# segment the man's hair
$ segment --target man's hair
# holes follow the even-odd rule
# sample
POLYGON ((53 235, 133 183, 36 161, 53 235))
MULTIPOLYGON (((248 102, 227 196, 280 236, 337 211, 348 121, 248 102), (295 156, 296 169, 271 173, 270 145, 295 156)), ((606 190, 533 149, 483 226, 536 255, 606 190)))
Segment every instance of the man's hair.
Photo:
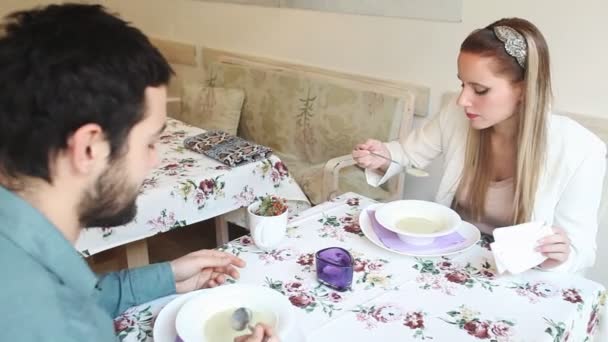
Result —
POLYGON ((99 124, 111 148, 111 159, 116 158, 127 150, 126 139, 132 127, 144 118, 145 88, 167 85, 173 72, 169 64, 143 33, 98 5, 62 4, 13 13, 4 19, 5 32, 0 35, 0 175, 16 179, 23 176, 36 177, 52 182, 48 163, 58 152, 66 147, 69 137, 80 127, 89 123, 99 124))

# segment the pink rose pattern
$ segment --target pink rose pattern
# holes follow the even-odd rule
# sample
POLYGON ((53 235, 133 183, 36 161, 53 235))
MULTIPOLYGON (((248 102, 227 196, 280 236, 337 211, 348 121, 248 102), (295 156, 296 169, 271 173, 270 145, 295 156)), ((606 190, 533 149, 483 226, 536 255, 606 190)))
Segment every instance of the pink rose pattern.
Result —
POLYGON ((152 173, 157 176, 161 175, 168 176, 182 176, 182 177, 190 175, 190 172, 197 164, 196 160, 192 158, 186 158, 175 161, 171 161, 164 159, 161 162, 161 166, 152 173))
POLYGON ((183 140, 186 136, 187 135, 186 131, 182 130, 176 130, 178 131, 168 132, 164 133, 160 138, 160 141, 164 143, 169 143, 182 145, 183 140))
POLYGON ((252 246, 253 244, 253 240, 249 235, 245 235, 235 240, 235 242, 243 246, 252 246))
POLYGON ((445 257, 437 262, 429 259, 416 258, 417 263, 412 267, 421 273, 417 278, 417 282, 421 284, 420 289, 439 290, 448 295, 455 295, 455 291, 459 286, 467 288, 471 288, 478 286, 492 292, 494 287, 499 286, 493 281, 495 278, 495 272, 487 261, 481 264, 479 268, 468 263, 463 266, 445 257))
POLYGON ((515 290, 518 295, 525 297, 532 303, 538 303, 541 299, 546 298, 550 298, 554 297, 558 295, 558 289, 554 285, 544 282, 535 282, 531 283, 525 283, 517 284, 517 283, 510 287, 515 290))
POLYGON ((314 253, 308 253, 304 254, 301 254, 298 258, 296 262, 298 265, 302 266, 302 270, 305 272, 312 272, 312 273, 316 272, 315 267, 315 257, 314 253))
POLYGON ((559 296, 565 301, 576 305, 579 312, 584 309, 584 302, 580 293, 580 290, 572 288, 562 289, 561 291, 554 285, 544 282, 534 282, 530 283, 516 283, 509 288, 515 289, 516 293, 527 298, 532 303, 537 303, 541 300, 547 298, 551 298, 559 296))
POLYGON ((334 312, 342 310, 340 305, 343 301, 345 295, 321 285, 317 285, 310 287, 306 285, 303 278, 296 276, 292 280, 287 282, 266 278, 266 286, 277 291, 286 296, 287 296, 292 305, 309 313, 319 310, 331 317, 334 312))
POLYGON ((225 186, 225 182, 221 180, 222 176, 216 176, 218 177, 203 180, 197 183, 192 180, 182 181, 172 193, 173 196, 178 195, 186 202, 193 199, 199 210, 203 209, 207 200, 211 198, 217 199, 226 196, 223 190, 225 186))
POLYGON ((289 173, 286 165, 282 161, 277 161, 273 163, 271 159, 267 159, 262 161, 255 172, 261 174, 262 179, 269 178, 272 182, 275 188, 280 187, 281 183, 286 180, 290 180, 289 173))
POLYGON ((341 227, 341 225, 338 220, 336 216, 326 216, 324 213, 322 218, 317 221, 323 225, 318 229, 319 237, 324 238, 335 239, 341 242, 345 241, 345 231, 341 227))
POLYGON ((396 304, 388 303, 384 304, 369 306, 361 305, 352 311, 355 315, 357 321, 364 324, 365 329, 370 330, 376 329, 383 324, 400 324, 414 331, 413 337, 417 339, 432 339, 432 337, 425 334, 426 324, 425 326, 426 313, 422 311, 415 311, 407 312, 396 304))
MULTIPOLYGON (((505 342, 510 341, 514 335, 514 328, 515 324, 511 321, 507 320, 498 320, 494 321, 480 318, 478 311, 476 312, 464 305, 461 305, 458 310, 447 312, 448 318, 441 318, 444 322, 455 325, 465 332, 469 335, 481 340, 486 340, 500 342, 505 342)), ((459 340, 457 336, 455 336, 454 340, 459 340)))
POLYGON ((134 307, 127 310, 122 314, 114 319, 114 327, 116 334, 122 342, 128 335, 135 335, 138 341, 146 341, 147 339, 152 337, 152 326, 153 316, 150 305, 142 308, 138 307, 134 307))
POLYGON ((385 259, 367 259, 356 255, 362 255, 362 253, 355 253, 350 251, 354 258, 354 263, 353 267, 355 284, 361 284, 365 290, 367 290, 378 287, 388 290, 397 290, 400 288, 392 284, 393 275, 386 272, 384 267, 390 262, 385 259))
POLYGON ((252 238, 248 234, 217 248, 218 250, 233 254, 233 255, 238 256, 244 252, 252 252, 257 249, 254 245, 252 238))
POLYGON ((167 209, 163 209, 158 217, 150 220, 146 223, 154 230, 159 230, 163 232, 176 228, 186 226, 186 220, 180 220, 176 219, 174 212, 168 212, 167 209))
POLYGON ((583 300, 579 292, 579 290, 575 289, 564 289, 566 290, 562 290, 562 295, 564 300, 570 302, 574 304, 581 303, 583 303, 583 300))
POLYGON ((358 198, 349 198, 346 202, 346 204, 352 207, 358 207, 360 203, 360 199, 358 198))
POLYGON ((604 291, 598 293, 595 301, 592 306, 592 310, 588 321, 587 322, 587 330, 586 328, 587 336, 585 342, 593 340, 600 318, 600 313, 604 306, 608 295, 608 292, 604 291))
POLYGON ((357 235, 361 237, 365 236, 364 235, 358 222, 358 218, 356 218, 354 214, 348 213, 346 215, 339 218, 339 222, 340 222, 345 232, 346 232, 357 235))
POLYGON ((265 265, 274 264, 272 263, 281 262, 294 259, 298 253, 298 252, 291 248, 284 248, 282 249, 277 249, 272 251, 266 252, 261 251, 253 252, 259 254, 259 259, 263 261, 265 265))
POLYGON ((255 201, 255 195, 254 190, 251 186, 246 185, 240 193, 232 197, 234 199, 236 204, 240 207, 247 207, 255 201))
POLYGON ((318 230, 319 236, 323 238, 335 239, 342 242, 345 241, 346 237, 352 235, 350 234, 360 237, 364 236, 354 213, 347 213, 342 217, 322 215, 324 216, 317 221, 323 225, 318 230))

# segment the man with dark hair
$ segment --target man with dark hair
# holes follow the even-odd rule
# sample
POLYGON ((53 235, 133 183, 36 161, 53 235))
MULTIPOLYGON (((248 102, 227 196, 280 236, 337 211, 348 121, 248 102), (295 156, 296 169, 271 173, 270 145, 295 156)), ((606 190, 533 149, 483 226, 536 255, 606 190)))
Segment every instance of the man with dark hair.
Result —
MULTIPOLYGON (((112 319, 127 308, 163 296, 221 284, 227 276, 238 277, 237 267, 244 267, 244 262, 235 256, 217 251, 198 251, 173 261, 96 277, 73 247, 83 227, 105 227, 126 224, 136 215, 136 198, 145 175, 158 164, 156 146, 166 121, 166 90, 172 71, 166 60, 140 31, 96 5, 65 4, 14 13, 5 19, 5 32, 0 34, 0 272, 2 276, 0 335, 1 341, 116 341, 112 319)), ((265 336, 276 341, 268 327, 258 326, 251 336, 243 337, 243 341, 261 341, 265 336)))

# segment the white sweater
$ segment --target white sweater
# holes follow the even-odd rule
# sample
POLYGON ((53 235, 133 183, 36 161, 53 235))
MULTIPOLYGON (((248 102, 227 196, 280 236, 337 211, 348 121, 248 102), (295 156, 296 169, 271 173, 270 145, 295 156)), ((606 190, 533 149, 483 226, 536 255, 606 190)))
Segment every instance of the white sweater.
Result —
MULTIPOLYGON (((532 221, 542 221, 565 230, 571 241, 572 252, 567 262, 552 270, 577 272, 594 265, 596 250, 596 236, 598 225, 598 213, 606 164, 606 146, 598 137, 571 119, 556 115, 550 115, 548 122, 548 147, 545 167, 540 177, 532 215, 532 221)), ((403 165, 412 165, 418 168, 424 168, 435 158, 441 154, 444 156, 443 173, 435 201, 447 206, 451 205, 463 171, 467 132, 470 126, 464 112, 454 98, 431 120, 408 136, 405 140, 386 143, 392 158, 403 165)), ((370 185, 378 186, 401 171, 400 167, 393 163, 383 175, 367 170, 367 180, 370 185)))

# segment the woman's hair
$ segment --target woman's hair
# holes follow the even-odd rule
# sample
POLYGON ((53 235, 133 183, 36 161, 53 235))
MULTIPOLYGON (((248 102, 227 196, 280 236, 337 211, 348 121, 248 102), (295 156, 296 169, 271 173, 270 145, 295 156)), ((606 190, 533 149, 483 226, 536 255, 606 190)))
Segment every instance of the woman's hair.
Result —
MULTIPOLYGON (((461 51, 495 59, 492 65, 495 74, 510 80, 515 85, 522 84, 523 96, 518 108, 519 120, 516 147, 516 165, 514 165, 514 201, 513 224, 530 221, 539 179, 543 168, 547 146, 546 135, 546 123, 552 99, 549 54, 545 39, 536 26, 526 20, 517 18, 507 18, 496 21, 485 28, 474 31, 465 39, 461 46, 461 51)), ((465 158, 465 165, 463 177, 460 186, 468 184, 468 202, 469 214, 473 219, 480 220, 484 213, 486 194, 492 176, 492 172, 489 129, 477 130, 469 129, 465 158)))

